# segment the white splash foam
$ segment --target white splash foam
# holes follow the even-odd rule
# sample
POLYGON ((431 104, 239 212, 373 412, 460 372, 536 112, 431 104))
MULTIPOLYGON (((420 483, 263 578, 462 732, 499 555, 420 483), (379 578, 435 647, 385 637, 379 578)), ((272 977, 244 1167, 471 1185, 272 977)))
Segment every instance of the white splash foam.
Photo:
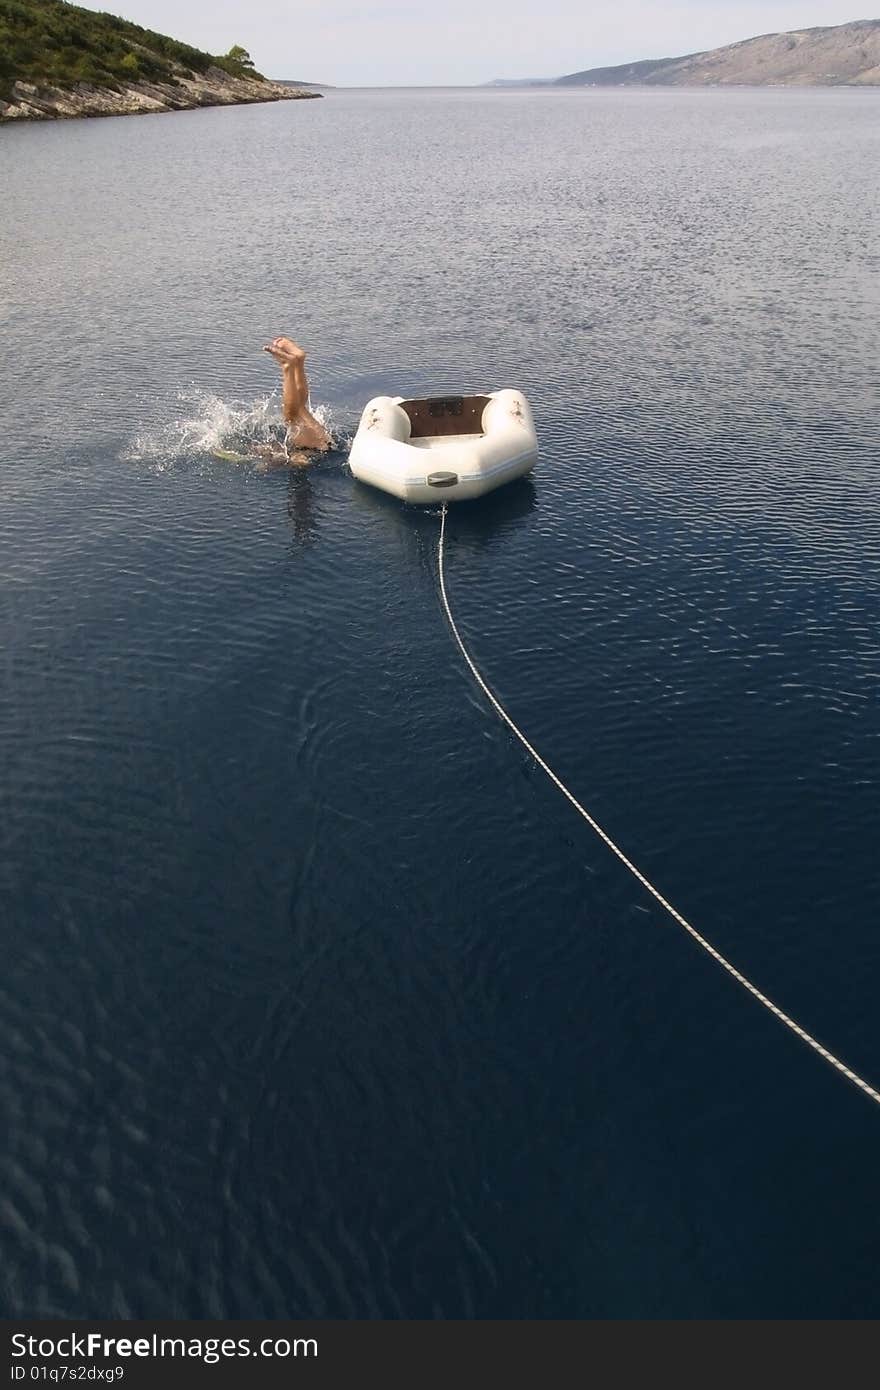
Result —
POLYGON ((309 409, 327 432, 331 441, 331 448, 341 448, 346 442, 350 442, 349 438, 343 430, 337 426, 329 406, 320 404, 314 407, 309 401, 309 409))
MULTIPOLYGON (((153 430, 138 432, 121 454, 124 461, 150 463, 162 469, 178 461, 203 459, 221 450, 250 456, 253 446, 284 440, 284 427, 278 392, 250 401, 226 401, 213 393, 191 389, 179 392, 178 399, 184 409, 177 418, 153 430)), ((313 413, 330 435, 334 448, 343 441, 343 434, 335 427, 329 407, 319 405, 313 408, 313 413)))

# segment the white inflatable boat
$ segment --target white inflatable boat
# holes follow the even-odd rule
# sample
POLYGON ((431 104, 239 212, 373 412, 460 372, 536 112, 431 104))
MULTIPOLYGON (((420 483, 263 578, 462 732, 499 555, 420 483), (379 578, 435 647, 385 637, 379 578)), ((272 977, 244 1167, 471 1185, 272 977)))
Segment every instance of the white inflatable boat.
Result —
POLYGON ((476 498, 530 471, 536 462, 538 446, 531 410, 521 392, 505 388, 487 395, 451 396, 417 400, 379 396, 367 403, 350 451, 349 462, 353 476, 410 503, 426 504, 476 498))

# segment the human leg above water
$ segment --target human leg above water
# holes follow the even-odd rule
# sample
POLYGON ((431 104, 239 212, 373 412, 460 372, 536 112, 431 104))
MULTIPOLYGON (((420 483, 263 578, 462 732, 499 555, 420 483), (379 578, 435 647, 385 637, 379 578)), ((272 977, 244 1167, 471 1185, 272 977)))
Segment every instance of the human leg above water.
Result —
POLYGON ((283 411, 287 427, 287 443, 295 448, 322 451, 329 449, 331 441, 327 431, 309 410, 309 387, 305 369, 305 351, 288 337, 277 337, 264 348, 280 365, 282 377, 283 411))

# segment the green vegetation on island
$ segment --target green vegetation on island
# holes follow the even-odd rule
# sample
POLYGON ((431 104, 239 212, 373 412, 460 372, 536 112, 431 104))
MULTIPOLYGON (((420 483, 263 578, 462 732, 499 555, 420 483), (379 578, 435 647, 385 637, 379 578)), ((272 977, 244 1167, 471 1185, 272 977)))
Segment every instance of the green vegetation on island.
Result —
POLYGON ((180 76, 198 75, 217 67, 231 76, 263 81, 245 49, 235 44, 225 56, 212 55, 108 13, 98 13, 58 0, 0 0, 0 100, 8 100, 15 82, 66 88, 80 83, 114 89, 126 83, 157 82, 175 85, 180 76))

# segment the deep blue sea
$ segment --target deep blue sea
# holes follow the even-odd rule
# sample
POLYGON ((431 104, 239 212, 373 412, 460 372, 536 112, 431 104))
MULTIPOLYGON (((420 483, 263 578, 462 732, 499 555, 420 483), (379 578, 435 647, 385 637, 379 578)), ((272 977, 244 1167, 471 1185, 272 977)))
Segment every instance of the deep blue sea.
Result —
POLYGON ((878 1317, 880 1110, 755 1003, 648 898, 511 738, 463 667, 437 600, 438 513, 408 509, 352 480, 346 447, 368 398, 519 386, 532 404, 542 452, 532 479, 449 512, 447 576, 455 616, 486 678, 547 761, 673 903, 758 986, 868 1080, 880 1084, 880 182, 880 91, 496 91, 334 91, 320 101, 0 129, 0 900, 1 1312, 54 1317, 609 1318, 878 1317), (266 471, 212 455, 270 437, 281 415, 276 369, 260 346, 280 332, 306 345, 314 402, 334 427, 339 447, 309 470, 266 471))

